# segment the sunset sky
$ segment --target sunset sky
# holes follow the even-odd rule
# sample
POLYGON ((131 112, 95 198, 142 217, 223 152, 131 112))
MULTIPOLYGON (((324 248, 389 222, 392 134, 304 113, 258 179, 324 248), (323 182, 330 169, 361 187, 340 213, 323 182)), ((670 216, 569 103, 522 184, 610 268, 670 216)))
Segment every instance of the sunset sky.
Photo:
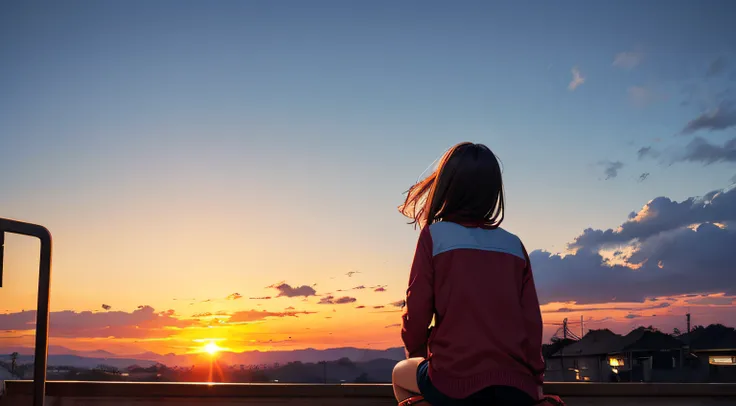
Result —
MULTIPOLYGON (((119 2, 72 1, 47 3, 3 2, 0 6, 0 216, 44 224, 55 236, 50 343, 76 350, 104 349, 120 354, 193 352, 212 340, 233 351, 351 346, 373 348, 401 346, 397 324, 418 233, 396 211, 403 194, 445 149, 459 141, 485 142, 502 160, 508 201, 504 227, 520 236, 530 252, 549 338, 565 317, 622 333, 642 324, 683 330, 688 308, 695 324, 736 323, 736 142, 736 2, 512 2, 179 1, 119 2)), ((7 236, 4 285, 0 292, 0 350, 33 345, 38 242, 17 236, 7 236)))

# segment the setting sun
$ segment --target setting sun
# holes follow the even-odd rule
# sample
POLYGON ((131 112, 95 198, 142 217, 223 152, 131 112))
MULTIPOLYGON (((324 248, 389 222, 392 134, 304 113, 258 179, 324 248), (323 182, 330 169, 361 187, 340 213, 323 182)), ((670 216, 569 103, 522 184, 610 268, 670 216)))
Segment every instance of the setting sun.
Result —
POLYGON ((209 342, 203 347, 203 351, 211 355, 215 355, 223 349, 214 342, 209 342))

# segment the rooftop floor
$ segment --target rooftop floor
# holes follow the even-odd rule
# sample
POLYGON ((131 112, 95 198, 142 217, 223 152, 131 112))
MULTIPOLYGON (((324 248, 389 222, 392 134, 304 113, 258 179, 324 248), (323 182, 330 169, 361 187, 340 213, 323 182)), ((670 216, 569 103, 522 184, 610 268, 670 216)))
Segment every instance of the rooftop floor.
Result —
MULTIPOLYGON (((165 405, 180 406, 213 405, 231 406, 240 405, 258 406, 305 405, 344 406, 348 405, 363 406, 396 405, 390 385, 370 384, 331 385, 293 384, 225 384, 94 382, 49 382, 47 388, 47 405, 54 406, 158 406, 165 405)), ((685 406, 736 405, 736 384, 703 384, 547 383, 544 392, 560 395, 569 406, 618 406, 639 405, 685 406)), ((5 396, 0 399, 0 406, 22 406, 31 405, 32 381, 5 381, 5 396)))

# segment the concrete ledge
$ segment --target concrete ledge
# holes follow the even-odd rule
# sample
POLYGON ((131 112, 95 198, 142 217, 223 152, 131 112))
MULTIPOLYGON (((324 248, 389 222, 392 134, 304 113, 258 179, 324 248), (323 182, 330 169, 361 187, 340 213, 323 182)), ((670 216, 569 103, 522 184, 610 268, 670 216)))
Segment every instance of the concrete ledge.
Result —
MULTIPOLYGON (((186 383, 93 382, 62 381, 52 381, 47 383, 47 397, 68 397, 81 398, 88 397, 121 398, 304 398, 384 398, 393 399, 392 387, 387 384, 355 384, 333 385, 300 384, 186 383)), ((608 398, 615 397, 666 397, 731 398, 732 404, 736 404, 736 384, 722 383, 703 384, 698 383, 546 383, 545 393, 554 394, 564 397, 608 398)), ((30 396, 32 392, 32 381, 5 381, 5 393, 8 397, 17 396, 30 396)))

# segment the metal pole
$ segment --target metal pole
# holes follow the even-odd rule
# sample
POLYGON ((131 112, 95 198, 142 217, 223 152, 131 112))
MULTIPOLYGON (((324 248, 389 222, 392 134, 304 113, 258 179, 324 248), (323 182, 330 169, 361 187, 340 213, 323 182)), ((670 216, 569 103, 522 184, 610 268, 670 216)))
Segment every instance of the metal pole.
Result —
MULTIPOLYGON (((51 270, 52 250, 52 240, 50 232, 42 226, 8 219, 0 218, 0 247, 4 241, 4 233, 12 233, 39 238, 41 244, 40 251, 39 279, 37 305, 35 347, 33 393, 33 406, 44 406, 48 348, 48 338, 49 316, 51 270)), ((2 274, 2 261, 0 261, 0 277, 2 274)), ((2 259, 3 248, 0 248, 0 259, 2 259)))

